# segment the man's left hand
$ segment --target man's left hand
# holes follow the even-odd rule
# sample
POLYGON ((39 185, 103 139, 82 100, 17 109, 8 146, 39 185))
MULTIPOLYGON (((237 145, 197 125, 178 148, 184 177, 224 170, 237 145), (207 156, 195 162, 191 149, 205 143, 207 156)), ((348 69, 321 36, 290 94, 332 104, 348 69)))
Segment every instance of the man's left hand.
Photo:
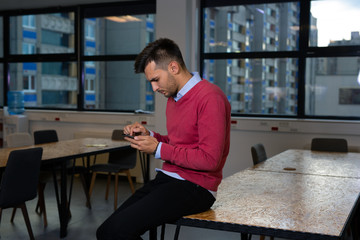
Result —
POLYGON ((143 136, 139 135, 141 136, 135 136, 134 139, 133 139, 126 137, 124 138, 131 143, 131 147, 132 147, 139 150, 139 151, 144 152, 150 154, 154 153, 154 152, 156 149, 159 142, 154 137, 150 136, 143 136))

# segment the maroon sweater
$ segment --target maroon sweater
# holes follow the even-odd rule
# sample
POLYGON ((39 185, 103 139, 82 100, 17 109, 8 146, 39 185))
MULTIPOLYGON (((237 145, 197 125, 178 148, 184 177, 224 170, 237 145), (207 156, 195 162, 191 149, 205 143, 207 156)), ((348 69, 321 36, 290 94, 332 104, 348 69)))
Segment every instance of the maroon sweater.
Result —
POLYGON ((219 87, 205 80, 203 80, 197 84, 178 101, 176 103, 172 97, 168 99, 166 112, 168 136, 163 136, 154 132, 154 136, 157 140, 162 142, 161 153, 161 159, 164 160, 163 166, 163 170, 176 173, 185 179, 212 191, 216 191, 222 179, 222 170, 229 152, 230 140, 230 127, 231 107, 225 95, 219 87))

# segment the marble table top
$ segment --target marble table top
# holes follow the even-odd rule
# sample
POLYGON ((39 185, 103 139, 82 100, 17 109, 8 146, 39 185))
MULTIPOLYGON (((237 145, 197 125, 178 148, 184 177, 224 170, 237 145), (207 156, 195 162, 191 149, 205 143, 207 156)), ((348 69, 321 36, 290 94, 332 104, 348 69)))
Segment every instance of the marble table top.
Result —
POLYGON ((291 149, 274 156, 257 165, 251 169, 256 170, 282 172, 288 172, 329 176, 345 177, 360 178, 360 153, 355 153, 351 152, 347 153, 327 152, 304 150, 291 149))
POLYGON ((11 148, 6 148, 0 149, 0 167, 6 166, 7 160, 10 153, 13 150, 37 147, 43 147, 43 153, 42 160, 51 160, 67 158, 74 158, 84 156, 91 154, 106 152, 130 145, 128 141, 119 141, 103 138, 81 138, 79 139, 75 139, 67 140, 51 143, 41 144, 23 147, 11 148))
POLYGON ((355 204, 358 199, 360 190, 360 179, 354 178, 332 177, 318 175, 298 174, 290 174, 286 172, 256 171, 248 169, 237 173, 223 180, 219 187, 217 195, 217 200, 209 211, 197 214, 187 216, 183 219, 192 219, 217 223, 224 223, 251 227, 251 226, 275 230, 280 230, 303 233, 317 234, 335 237, 342 236, 346 224, 355 204))

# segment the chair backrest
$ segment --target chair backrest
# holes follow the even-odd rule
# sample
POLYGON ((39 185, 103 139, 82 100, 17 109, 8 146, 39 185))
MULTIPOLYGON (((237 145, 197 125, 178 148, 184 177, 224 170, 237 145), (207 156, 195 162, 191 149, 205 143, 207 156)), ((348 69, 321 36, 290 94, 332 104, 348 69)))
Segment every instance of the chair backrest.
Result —
POLYGON ((348 146, 347 141, 346 139, 338 138, 313 138, 311 144, 311 150, 316 151, 320 151, 339 152, 348 152, 348 146))
POLYGON ((10 152, 5 170, 4 171, 1 183, 0 192, 0 207, 4 208, 16 206, 27 201, 35 198, 37 194, 37 189, 38 183, 43 149, 39 147, 35 148, 16 150, 10 152))
POLYGON ((33 140, 30 134, 26 132, 16 132, 18 133, 13 133, 6 136, 6 139, 7 147, 21 147, 26 146, 33 145, 33 140))
POLYGON ((253 165, 255 165, 268 159, 267 158, 267 157, 265 149, 263 145, 264 144, 259 143, 254 145, 251 148, 251 152, 253 161, 253 165))
POLYGON ((123 130, 115 129, 114 131, 113 129, 112 136, 112 140, 124 140, 123 130))
POLYGON ((56 130, 39 130, 34 132, 34 143, 37 144, 49 143, 54 142, 58 142, 58 138, 56 130))
MULTIPOLYGON (((131 169, 135 167, 136 166, 137 154, 137 150, 129 146, 125 147, 124 146, 121 150, 109 152, 109 157, 108 162, 112 164, 116 164, 121 165, 126 169, 131 169)), ((123 131, 123 130, 114 129, 112 135, 112 140, 124 140, 123 131)))

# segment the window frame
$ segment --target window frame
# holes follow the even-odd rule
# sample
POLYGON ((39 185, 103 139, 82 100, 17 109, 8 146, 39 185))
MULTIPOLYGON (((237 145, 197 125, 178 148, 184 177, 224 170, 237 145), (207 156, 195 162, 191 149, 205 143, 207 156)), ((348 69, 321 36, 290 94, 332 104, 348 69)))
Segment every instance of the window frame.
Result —
MULTIPOLYGON (((156 14, 156 0, 143 0, 139 1, 130 1, 110 3, 106 3, 79 5, 66 7, 56 7, 35 9, 0 11, 0 15, 3 19, 3 36, 10 36, 10 17, 15 17, 27 15, 48 14, 66 12, 74 12, 74 53, 43 54, 39 53, 35 54, 10 54, 10 39, 4 37, 2 47, 4 51, 3 56, 0 56, 0 62, 3 66, 3 94, 3 103, 0 107, 7 106, 7 94, 9 86, 6 80, 8 75, 10 63, 22 63, 35 62, 39 63, 50 62, 76 62, 77 82, 78 87, 76 108, 66 108, 31 106, 26 106, 26 109, 53 110, 80 111, 115 112, 132 112, 128 110, 100 109, 89 109, 84 107, 84 100, 85 90, 84 68, 85 62, 106 61, 134 61, 138 54, 124 54, 102 55, 95 56, 85 55, 83 51, 84 47, 85 32, 83 28, 84 26, 84 19, 90 16, 102 16, 117 15, 123 12, 127 14, 156 14)), ((26 26, 26 28, 31 28, 31 26, 26 26)), ((26 88, 24 91, 28 91, 26 88)))
POLYGON ((329 116, 307 115, 305 112, 305 86, 306 82, 305 78, 306 74, 306 59, 322 57, 345 57, 360 56, 360 46, 338 46, 316 47, 309 47, 309 30, 310 22, 311 0, 300 0, 296 1, 274 0, 270 1, 264 0, 201 0, 200 5, 200 54, 200 72, 204 72, 204 62, 207 60, 222 60, 235 59, 239 60, 252 59, 283 58, 294 58, 299 60, 298 69, 298 88, 297 111, 295 115, 263 114, 254 114, 232 113, 233 117, 269 118, 309 119, 349 120, 360 120, 360 117, 336 116, 329 116), (300 18, 299 41, 299 49, 290 51, 274 51, 252 52, 229 52, 214 52, 216 53, 205 52, 204 39, 205 26, 204 19, 204 8, 213 7, 240 5, 271 4, 274 3, 288 3, 291 2, 300 2, 300 18))

